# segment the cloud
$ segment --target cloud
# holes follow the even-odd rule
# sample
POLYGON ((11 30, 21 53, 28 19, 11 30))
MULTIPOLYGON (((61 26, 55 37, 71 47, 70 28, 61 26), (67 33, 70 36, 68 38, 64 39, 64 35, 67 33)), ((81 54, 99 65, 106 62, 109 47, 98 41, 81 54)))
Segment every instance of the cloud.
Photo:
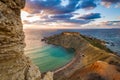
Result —
POLYGON ((56 14, 60 13, 59 14, 72 12, 76 10, 75 6, 76 6, 79 1, 79 0, 72 1, 74 0, 71 1, 69 0, 69 2, 67 6, 63 6, 61 5, 62 1, 60 0, 27 0, 26 3, 27 1, 25 9, 23 9, 31 13, 38 13, 42 10, 43 10, 48 13, 54 14, 58 13, 56 14))
MULTIPOLYGON (((102 5, 99 3, 103 3, 101 4, 107 7, 110 7, 112 5, 116 5, 120 4, 120 0, 26 0, 26 5, 23 11, 21 12, 23 12, 22 16, 23 22, 24 24, 28 24, 43 25, 43 26, 48 25, 52 25, 50 26, 57 25, 59 27, 60 23, 63 27, 63 25, 71 26, 78 25, 80 26, 89 24, 95 22, 101 22, 99 21, 98 21, 100 17, 101 18, 102 18, 101 15, 102 11, 100 14, 99 12, 95 13, 97 10, 95 10, 100 8, 96 8, 99 4, 100 7, 102 5), (94 12, 92 13, 86 14, 87 11, 86 10, 88 10, 94 9, 95 7, 96 9, 89 12, 94 12), (84 13, 84 11, 81 10, 85 10, 85 11, 84 13)), ((106 22, 105 26, 118 26, 119 23, 117 22, 106 22)))
POLYGON ((101 29, 110 28, 120 28, 120 21, 103 21, 105 22, 101 22, 97 23, 95 22, 88 24, 83 25, 84 28, 103 28, 101 29))
POLYGON ((81 19, 78 19, 73 18, 73 20, 72 17, 76 16, 74 15, 78 15, 78 14, 74 14, 73 12, 79 9, 89 9, 94 8, 98 5, 95 4, 95 0, 66 0, 66 3, 65 0, 26 0, 26 2, 27 2, 25 7, 24 10, 30 14, 30 16, 26 17, 30 19, 32 19, 32 17, 37 17, 36 18, 36 19, 33 20, 35 21, 27 20, 29 21, 25 20, 24 23, 28 23, 30 22, 34 24, 39 23, 48 22, 46 23, 55 22, 63 22, 75 24, 86 24, 94 20, 89 19, 91 18, 95 15, 94 13, 92 17, 92 14, 90 15, 85 15, 89 17, 87 18, 86 16, 86 20, 83 20, 82 18, 84 17, 85 19, 85 16, 81 17, 81 19), (38 15, 40 19, 40 20, 35 20, 38 19, 38 15), (41 20, 42 18, 44 20, 41 20), (32 14, 32 16, 31 15, 32 14))
MULTIPOLYGON (((57 24, 61 23, 65 23, 68 24, 66 23, 71 24, 69 23, 74 24, 76 24, 81 25, 89 23, 93 21, 98 18, 101 18, 100 13, 92 13, 85 15, 81 15, 81 16, 77 18, 72 18, 76 15, 79 15, 77 14, 55 14, 48 17, 46 15, 46 19, 44 20, 37 20, 30 23, 33 24, 38 24, 45 23, 49 24, 50 23, 59 23, 57 24)), ((23 21, 26 22, 28 21, 23 21)), ((29 20, 28 22, 30 22, 29 20)))
POLYGON ((48 25, 47 24, 56 23, 60 24, 58 23, 74 24, 82 25, 87 24, 93 21, 98 18, 102 18, 101 17, 100 13, 91 13, 84 15, 83 16, 82 13, 80 17, 79 14, 80 15, 79 13, 73 13, 59 14, 47 14, 49 15, 44 14, 44 11, 43 11, 40 13, 31 14, 25 11, 24 12, 23 10, 21 15, 23 15, 22 18, 23 16, 22 20, 23 18, 23 24, 38 24, 39 25, 44 24, 48 25), (76 18, 74 18, 75 16, 79 16, 79 17, 76 18))
POLYGON ((26 0, 26 5, 24 9, 25 10, 29 12, 30 13, 40 13, 43 9, 45 13, 46 12, 52 14, 59 14, 70 13, 75 11, 79 9, 92 9, 96 7, 97 6, 95 2, 95 0, 66 0, 66 3, 65 0, 26 0))
POLYGON ((89 20, 101 18, 101 14, 99 13, 88 13, 90 14, 83 15, 79 17, 78 18, 78 19, 82 19, 89 20))
POLYGON ((120 28, 120 21, 108 21, 105 23, 103 24, 109 28, 120 28))
POLYGON ((82 15, 79 17, 74 18, 74 16, 78 15, 77 16, 80 14, 74 14, 70 13, 68 14, 57 14, 50 16, 50 17, 47 22, 50 21, 51 22, 55 22, 53 21, 57 22, 56 21, 70 23, 82 24, 86 24, 90 22, 95 20, 96 19, 101 18, 101 14, 99 13, 91 13, 84 15, 82 15))
POLYGON ((112 5, 116 5, 116 7, 120 7, 120 0, 102 0, 101 4, 102 2, 102 6, 103 5, 107 7, 108 8, 112 5))
POLYGON ((120 0, 102 0, 102 2, 109 2, 114 4, 120 2, 120 0))
POLYGON ((74 16, 72 15, 74 14, 56 14, 52 16, 51 17, 51 18, 59 20, 58 19, 60 20, 63 19, 69 19, 74 16))
POLYGON ((111 26, 115 26, 120 28, 120 21, 108 21, 106 24, 106 25, 111 26))
POLYGON ((81 3, 80 7, 83 9, 90 10, 88 9, 92 9, 96 7, 97 7, 97 5, 95 1, 96 0, 83 0, 81 3))
MULTIPOLYGON (((33 21, 33 23, 44 22, 63 22, 77 24, 86 24, 92 21, 94 21, 90 19, 100 18, 100 15, 98 14, 93 14, 85 15, 81 16, 81 20, 80 18, 75 18, 77 19, 73 18, 73 20, 72 17, 76 16, 74 15, 78 15, 78 14, 74 14, 73 12, 79 9, 88 9, 95 8, 97 6, 95 2, 97 0, 65 0, 67 1, 63 0, 26 0, 26 2, 27 2, 24 10, 30 14, 32 14, 32 16, 26 17, 30 19, 34 16, 35 18, 35 15, 37 20, 39 15, 40 20, 33 21), (82 19, 84 18, 85 20, 82 19), (41 20, 42 19, 44 20, 41 20)), ((32 21, 27 21, 30 22, 32 21)), ((26 22, 25 20, 24 22, 26 22)))
POLYGON ((73 19, 65 19, 64 22, 69 23, 77 24, 81 25, 86 24, 91 22, 91 20, 85 20, 73 19))

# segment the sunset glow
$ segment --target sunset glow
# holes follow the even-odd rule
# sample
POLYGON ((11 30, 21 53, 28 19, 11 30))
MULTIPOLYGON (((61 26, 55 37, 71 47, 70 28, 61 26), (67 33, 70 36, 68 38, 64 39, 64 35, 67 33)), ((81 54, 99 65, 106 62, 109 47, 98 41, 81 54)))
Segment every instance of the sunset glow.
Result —
POLYGON ((77 28, 75 29, 88 28, 120 28, 120 5, 119 7, 120 1, 115 1, 109 0, 111 1, 106 0, 102 0, 98 1, 94 0, 78 0, 74 1, 68 0, 51 0, 53 1, 45 0, 26 0, 26 5, 24 9, 22 10, 21 15, 22 20, 25 29, 30 28, 35 29, 33 28, 51 29, 68 29, 66 28, 72 29, 77 28))

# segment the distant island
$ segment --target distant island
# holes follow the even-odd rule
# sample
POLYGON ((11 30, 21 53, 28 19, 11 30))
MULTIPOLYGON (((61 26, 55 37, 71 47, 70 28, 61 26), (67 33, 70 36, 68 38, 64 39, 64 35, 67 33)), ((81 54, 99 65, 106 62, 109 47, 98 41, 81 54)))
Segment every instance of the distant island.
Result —
POLYGON ((81 34, 77 32, 62 32, 61 34, 55 35, 49 37, 45 37, 45 38, 41 40, 47 42, 45 43, 61 46, 65 48, 71 48, 75 50, 75 56, 71 62, 70 62, 66 65, 59 69, 54 71, 54 80, 119 80, 120 78, 120 57, 113 52, 105 46, 106 42, 95 38, 86 36, 81 34))

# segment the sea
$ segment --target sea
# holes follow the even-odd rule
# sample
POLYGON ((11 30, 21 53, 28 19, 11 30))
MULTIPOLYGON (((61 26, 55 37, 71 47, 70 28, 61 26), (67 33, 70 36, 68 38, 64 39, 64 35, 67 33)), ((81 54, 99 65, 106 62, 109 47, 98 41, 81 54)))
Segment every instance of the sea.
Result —
POLYGON ((39 68, 41 72, 52 71, 57 69, 65 65, 70 62, 73 58, 75 54, 74 50, 68 49, 66 49, 60 46, 58 46, 47 44, 44 42, 40 40, 44 38, 44 37, 51 36, 55 34, 60 34, 62 32, 78 32, 84 35, 85 35, 99 39, 100 39, 106 42, 106 47, 107 47, 119 55, 120 53, 120 29, 48 29, 50 30, 46 29, 24 29, 25 35, 26 35, 25 39, 26 45, 25 52, 26 56, 30 57, 32 59, 33 63, 35 63, 39 68))

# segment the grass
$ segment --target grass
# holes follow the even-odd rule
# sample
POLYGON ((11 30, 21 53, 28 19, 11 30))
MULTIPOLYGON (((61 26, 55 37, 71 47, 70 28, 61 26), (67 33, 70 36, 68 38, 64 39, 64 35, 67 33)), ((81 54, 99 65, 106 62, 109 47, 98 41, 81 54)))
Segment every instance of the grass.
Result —
POLYGON ((91 44, 94 46, 106 51, 107 52, 113 53, 113 51, 112 51, 106 47, 105 43, 106 42, 92 37, 84 36, 86 35, 80 35, 91 44))

